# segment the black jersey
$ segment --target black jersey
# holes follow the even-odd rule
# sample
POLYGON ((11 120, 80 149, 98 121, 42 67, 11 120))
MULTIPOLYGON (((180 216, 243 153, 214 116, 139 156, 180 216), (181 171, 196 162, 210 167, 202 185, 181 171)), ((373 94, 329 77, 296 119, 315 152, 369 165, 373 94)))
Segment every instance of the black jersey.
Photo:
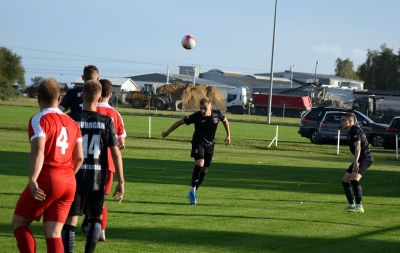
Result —
POLYGON ((82 111, 83 101, 81 97, 82 91, 83 93, 83 89, 84 88, 81 87, 77 88, 69 89, 63 98, 60 104, 62 106, 67 110, 70 109, 71 112, 73 113, 82 111))
POLYGON ((354 143, 358 141, 360 141, 360 148, 361 148, 359 160, 363 160, 364 159, 369 161, 373 161, 373 158, 369 148, 369 144, 368 142, 365 134, 361 128, 355 125, 353 125, 350 130, 348 134, 348 141, 351 153, 354 155, 355 153, 355 148, 354 143))
POLYGON ((211 116, 205 116, 207 117, 202 116, 201 112, 199 111, 188 116, 183 120, 187 125, 191 124, 195 124, 195 129, 192 140, 192 143, 198 143, 206 147, 212 147, 214 144, 215 135, 219 121, 224 121, 225 117, 223 113, 219 110, 211 110, 211 116))
POLYGON ((84 157, 84 161, 76 176, 77 190, 88 191, 96 191, 104 188, 107 172, 108 162, 107 147, 118 146, 118 141, 112 119, 104 115, 95 112, 83 110, 82 112, 70 113, 70 117, 77 122, 81 130, 83 142, 82 141, 84 157))

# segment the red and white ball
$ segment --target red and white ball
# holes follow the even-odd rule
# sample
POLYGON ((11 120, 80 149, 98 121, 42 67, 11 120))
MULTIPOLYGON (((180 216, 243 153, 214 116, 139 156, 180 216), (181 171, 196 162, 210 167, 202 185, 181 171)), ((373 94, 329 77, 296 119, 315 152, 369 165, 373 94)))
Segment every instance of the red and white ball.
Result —
POLYGON ((187 36, 184 36, 181 43, 184 48, 188 50, 190 50, 194 48, 196 44, 196 40, 194 36, 190 35, 185 35, 187 36))

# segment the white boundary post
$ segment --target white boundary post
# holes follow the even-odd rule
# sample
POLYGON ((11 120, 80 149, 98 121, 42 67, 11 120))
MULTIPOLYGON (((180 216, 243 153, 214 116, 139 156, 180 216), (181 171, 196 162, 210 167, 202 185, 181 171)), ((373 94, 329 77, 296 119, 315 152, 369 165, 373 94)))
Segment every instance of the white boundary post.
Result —
POLYGON ((398 135, 396 135, 396 159, 398 159, 398 135))
POLYGON ((340 130, 338 130, 338 134, 337 147, 337 155, 339 155, 340 141, 340 130))
POLYGON ((269 145, 268 148, 270 148, 273 142, 274 143, 275 141, 275 148, 277 146, 278 138, 278 124, 276 127, 276 135, 275 136, 269 145))
POLYGON ((151 137, 151 116, 149 116, 149 124, 148 135, 150 139, 151 137))

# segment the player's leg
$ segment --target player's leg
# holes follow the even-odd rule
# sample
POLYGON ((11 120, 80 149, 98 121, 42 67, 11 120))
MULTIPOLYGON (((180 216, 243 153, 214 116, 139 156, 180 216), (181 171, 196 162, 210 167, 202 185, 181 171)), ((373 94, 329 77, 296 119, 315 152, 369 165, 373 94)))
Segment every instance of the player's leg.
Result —
MULTIPOLYGON (((108 215, 108 211, 105 202, 103 206, 102 221, 101 228, 101 232, 100 236, 99 241, 104 242, 106 241, 105 233, 107 222, 108 215)), ((109 195, 110 191, 111 191, 114 174, 115 173, 109 170, 107 172, 107 177, 105 187, 105 192, 104 190, 105 195, 109 195)))
POLYGON ((83 205, 85 200, 86 202, 86 192, 78 191, 75 194, 74 200, 71 206, 69 211, 68 216, 62 229, 62 233, 61 234, 65 252, 73 252, 74 247, 75 243, 75 234, 76 226, 78 222, 78 216, 81 216, 83 212, 83 205))
POLYGON ((36 252, 36 243, 33 235, 29 227, 29 226, 33 220, 31 219, 27 219, 25 218, 14 214, 13 216, 12 223, 15 238, 16 238, 18 248, 20 252, 26 252, 31 253, 36 252))
POLYGON ((195 166, 192 173, 191 183, 191 187, 189 192, 187 195, 187 197, 192 205, 196 205, 197 202, 196 197, 196 186, 198 181, 200 177, 201 169, 204 165, 204 148, 200 145, 196 144, 192 144, 192 149, 191 156, 194 158, 195 162, 195 166))
POLYGON ((61 234, 64 224, 66 220, 75 196, 75 192, 76 184, 70 184, 57 182, 53 182, 51 187, 53 193, 51 196, 52 202, 45 211, 43 215, 43 220, 44 232, 46 240, 47 250, 48 253, 64 253, 64 248, 61 234))
POLYGON ((85 200, 83 203, 83 210, 84 218, 81 225, 81 232, 85 234, 86 234, 89 227, 89 218, 87 214, 87 208, 86 210, 85 200))
POLYGON ((87 205, 89 217, 89 221, 90 225, 87 233, 85 249, 85 253, 89 253, 94 252, 101 233, 101 216, 103 211, 104 199, 104 191, 93 191, 88 194, 87 199, 87 205))
POLYGON ((358 172, 354 172, 351 174, 350 181, 351 184, 353 189, 356 203, 356 206, 355 211, 359 213, 363 213, 364 209, 362 205, 362 188, 359 182, 362 177, 366 171, 372 164, 373 163, 368 161, 364 160, 359 164, 359 168, 358 172))
POLYGON ((201 168, 200 175, 196 185, 196 192, 198 188, 199 188, 203 181, 205 176, 208 171, 208 169, 211 164, 213 156, 214 149, 213 148, 211 149, 205 149, 204 158, 204 162, 202 167, 201 168))
POLYGON ((354 195, 353 188, 350 182, 350 180, 352 172, 353 164, 351 164, 344 175, 342 179, 342 184, 344 189, 345 195, 347 199, 349 205, 345 208, 345 210, 351 212, 355 212, 354 195))

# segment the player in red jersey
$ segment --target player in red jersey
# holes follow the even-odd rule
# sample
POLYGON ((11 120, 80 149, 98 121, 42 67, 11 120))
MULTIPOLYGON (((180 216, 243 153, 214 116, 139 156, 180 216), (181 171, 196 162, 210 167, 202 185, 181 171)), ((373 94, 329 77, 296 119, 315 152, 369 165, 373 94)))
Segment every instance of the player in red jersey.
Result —
MULTIPOLYGON (((126 133, 121 115, 113 108, 109 104, 109 100, 112 95, 112 84, 109 80, 105 79, 99 79, 102 86, 102 101, 98 104, 97 108, 97 112, 112 118, 113 122, 116 132, 119 144, 119 149, 121 150, 125 148, 125 141, 126 133)), ((115 166, 112 159, 111 151, 108 149, 108 162, 109 160, 105 190, 105 195, 109 195, 111 188, 113 180, 113 176, 115 172, 115 166)), ((103 207, 102 222, 102 230, 100 236, 99 241, 106 241, 105 232, 107 221, 108 214, 107 209, 105 203, 103 207)))
POLYGON ((58 109, 58 105, 60 101, 60 89, 58 83, 53 79, 45 79, 38 85, 38 101, 41 112, 30 119, 28 132, 31 146, 29 168, 30 166, 29 182, 18 201, 14 213, 12 224, 18 247, 20 252, 36 252, 36 245, 34 237, 29 227, 33 220, 39 221, 42 216, 47 248, 47 252, 58 253, 64 253, 63 244, 61 238, 61 230, 66 219, 75 194, 76 185, 75 180, 75 174, 79 169, 83 161, 82 138, 78 124, 58 109))

